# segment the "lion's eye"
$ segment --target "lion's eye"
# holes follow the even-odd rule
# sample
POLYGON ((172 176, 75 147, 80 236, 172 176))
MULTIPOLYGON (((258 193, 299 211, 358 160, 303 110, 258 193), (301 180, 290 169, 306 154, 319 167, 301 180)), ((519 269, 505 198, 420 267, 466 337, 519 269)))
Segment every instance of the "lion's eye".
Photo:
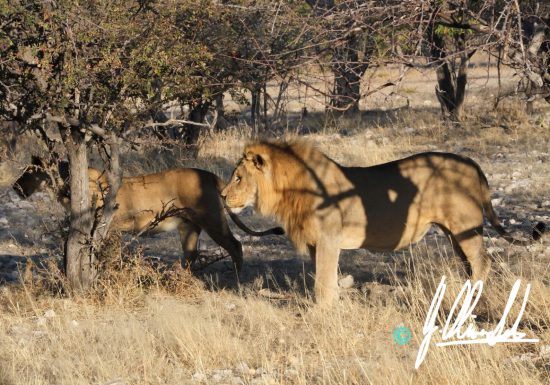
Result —
POLYGON ((241 177, 240 176, 236 176, 235 179, 236 183, 239 183, 241 181, 241 177))

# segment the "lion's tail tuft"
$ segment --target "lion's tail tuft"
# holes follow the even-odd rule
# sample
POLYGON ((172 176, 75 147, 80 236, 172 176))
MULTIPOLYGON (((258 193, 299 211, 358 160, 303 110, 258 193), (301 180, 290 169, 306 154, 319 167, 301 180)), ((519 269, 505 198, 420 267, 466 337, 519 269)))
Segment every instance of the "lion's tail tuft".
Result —
POLYGON ((538 222, 534 227, 533 229, 532 236, 533 240, 537 241, 541 239, 544 233, 548 232, 547 231, 546 225, 542 222, 538 222))

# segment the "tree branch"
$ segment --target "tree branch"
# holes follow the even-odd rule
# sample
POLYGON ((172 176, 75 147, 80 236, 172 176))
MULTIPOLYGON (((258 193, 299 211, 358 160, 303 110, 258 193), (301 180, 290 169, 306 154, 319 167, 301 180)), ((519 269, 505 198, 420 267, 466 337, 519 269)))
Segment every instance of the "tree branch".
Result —
POLYGON ((165 122, 154 122, 148 123, 143 126, 145 128, 150 128, 161 127, 180 124, 186 124, 204 127, 210 127, 210 123, 201 123, 183 119, 170 119, 165 122))

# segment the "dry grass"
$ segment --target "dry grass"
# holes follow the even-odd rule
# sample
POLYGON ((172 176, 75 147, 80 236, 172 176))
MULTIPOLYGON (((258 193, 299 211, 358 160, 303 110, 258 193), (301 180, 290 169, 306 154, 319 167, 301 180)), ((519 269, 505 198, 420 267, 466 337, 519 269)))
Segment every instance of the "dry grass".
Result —
MULTIPOLYGON (((1 291, 0 340, 0 382, 4 384, 172 384, 191 383, 205 375, 203 383, 215 383, 218 375, 222 380, 218 383, 237 383, 237 376, 244 383, 287 384, 478 384, 481 378, 484 384, 540 384, 548 378, 548 357, 541 354, 542 345, 549 349, 550 289, 535 271, 525 272, 533 286, 524 322, 542 341, 536 345, 514 345, 431 348, 426 360, 419 370, 413 369, 425 315, 440 276, 435 271, 447 274, 449 285, 444 308, 449 309, 452 296, 457 293, 463 281, 453 260, 434 260, 419 246, 413 249, 414 273, 410 270, 404 282, 396 280, 390 290, 376 294, 355 289, 344 291, 341 302, 330 311, 318 309, 298 292, 289 292, 286 300, 267 300, 251 289, 240 293, 219 291, 207 292, 190 276, 180 272, 172 277, 177 284, 166 285, 157 271, 133 260, 102 279, 97 291, 85 297, 50 295, 27 282, 23 287, 5 288, 1 291), (413 339, 409 345, 399 346, 392 341, 391 332, 397 325, 405 325, 413 331, 413 339), (522 361, 519 356, 531 353, 535 359, 522 361)), ((497 317, 515 277, 508 269, 498 269, 498 273, 488 285, 489 316, 497 317)), ((517 312, 517 305, 512 312, 512 320, 517 312)))

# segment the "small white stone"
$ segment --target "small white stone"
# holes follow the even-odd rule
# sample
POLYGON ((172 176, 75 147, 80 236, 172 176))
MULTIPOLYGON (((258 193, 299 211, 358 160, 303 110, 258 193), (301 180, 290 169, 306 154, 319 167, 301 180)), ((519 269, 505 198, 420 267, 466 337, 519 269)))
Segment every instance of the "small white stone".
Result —
POLYGON ((236 309, 236 305, 232 303, 226 303, 225 306, 227 310, 231 311, 235 309, 236 309))
POLYGON ((44 314, 44 317, 48 318, 52 318, 56 316, 56 314, 54 310, 52 309, 47 310, 44 314))
POLYGON ((249 373, 250 368, 246 362, 239 362, 236 366, 236 371, 240 373, 249 373))
POLYGON ((338 283, 340 288, 344 289, 348 289, 354 286, 354 279, 352 275, 347 275, 339 280, 338 283))
POLYGON ((194 381, 201 382, 206 380, 207 378, 205 374, 201 372, 195 372, 192 376, 192 380, 194 381))
POLYGON ((38 317, 36 321, 36 324, 40 326, 42 326, 46 324, 47 322, 46 318, 44 317, 38 317))
POLYGON ((74 320, 73 319, 70 323, 70 326, 73 327, 78 327, 79 325, 78 321, 74 320))

